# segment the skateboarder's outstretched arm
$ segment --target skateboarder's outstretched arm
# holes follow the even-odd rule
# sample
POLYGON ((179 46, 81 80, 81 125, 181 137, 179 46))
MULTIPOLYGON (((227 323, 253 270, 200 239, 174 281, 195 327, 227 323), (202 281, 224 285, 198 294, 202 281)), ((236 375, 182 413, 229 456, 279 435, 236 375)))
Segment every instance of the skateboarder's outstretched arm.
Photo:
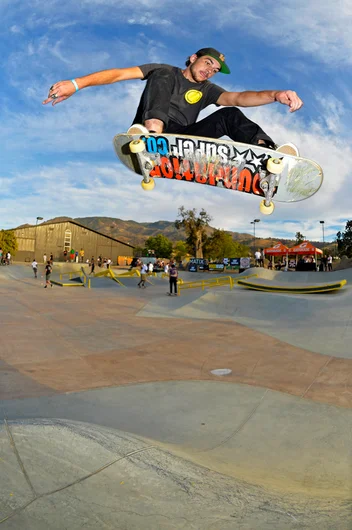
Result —
POLYGON ((295 91, 289 90, 278 91, 272 90, 265 90, 263 91, 226 92, 223 92, 217 100, 217 105, 228 106, 252 107, 265 105, 276 102, 290 106, 290 113, 298 110, 303 106, 303 102, 296 93, 295 91))
POLYGON ((110 84, 125 80, 136 79, 143 79, 144 76, 140 68, 137 66, 128 68, 104 70, 71 80, 60 81, 52 85, 49 90, 48 98, 43 101, 44 105, 51 102, 53 106, 67 99, 77 91, 90 86, 94 86, 110 84))

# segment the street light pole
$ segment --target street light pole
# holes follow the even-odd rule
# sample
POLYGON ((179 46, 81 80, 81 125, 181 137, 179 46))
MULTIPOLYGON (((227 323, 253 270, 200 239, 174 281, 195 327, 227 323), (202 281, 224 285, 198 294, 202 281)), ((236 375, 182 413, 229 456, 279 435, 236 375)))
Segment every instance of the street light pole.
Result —
POLYGON ((325 240, 324 227, 325 221, 320 221, 320 223, 322 226, 323 242, 323 248, 325 245, 325 240))
POLYGON ((254 236, 253 240, 254 252, 255 254, 256 242, 256 236, 255 229, 256 223, 259 223, 260 221, 260 219, 255 219, 250 223, 253 224, 253 232, 254 236))
POLYGON ((37 231, 37 227, 38 221, 43 220, 43 217, 37 216, 39 217, 36 217, 35 234, 34 252, 34 256, 33 256, 35 259, 36 247, 37 231))

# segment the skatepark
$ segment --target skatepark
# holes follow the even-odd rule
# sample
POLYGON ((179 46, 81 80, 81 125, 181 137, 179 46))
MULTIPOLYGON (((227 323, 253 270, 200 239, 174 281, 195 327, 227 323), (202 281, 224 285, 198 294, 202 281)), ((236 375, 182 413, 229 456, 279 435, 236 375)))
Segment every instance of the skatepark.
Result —
MULTIPOLYGON (((44 287, 42 265, 36 280, 29 265, 0 266, 0 289, 1 295, 0 416, 0 521, 2 529, 95 529, 99 528, 144 529, 342 529, 352 528, 352 269, 324 273, 306 272, 296 273, 251 269, 235 277, 233 284, 180 289, 180 296, 167 296, 168 279, 150 276, 145 290, 137 288, 138 277, 125 277, 114 271, 121 284, 108 277, 91 277, 91 285, 44 287), (347 280, 338 290, 311 294, 286 292, 289 288, 322 285, 347 280), (252 275, 251 281, 266 287, 280 286, 280 292, 250 290, 236 281, 252 275)), ((60 283, 79 282, 79 270, 63 282, 59 276, 73 270, 73 264, 54 266, 53 280, 60 283)), ((222 275, 180 272, 183 283, 222 275)))

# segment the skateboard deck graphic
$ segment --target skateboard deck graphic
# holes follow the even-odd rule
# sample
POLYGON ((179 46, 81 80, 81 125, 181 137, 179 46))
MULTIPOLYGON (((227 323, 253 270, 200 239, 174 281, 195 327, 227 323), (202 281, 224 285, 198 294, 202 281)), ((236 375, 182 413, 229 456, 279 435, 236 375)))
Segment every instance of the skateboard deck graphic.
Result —
POLYGON ((134 172, 143 176, 142 185, 143 189, 154 189, 154 179, 159 178, 189 182, 237 191, 255 195, 262 199, 260 209, 263 214, 271 214, 274 208, 274 201, 283 202, 294 202, 307 199, 318 191, 323 181, 323 172, 320 166, 312 160, 281 153, 261 146, 239 143, 228 140, 169 134, 157 134, 139 135, 117 134, 113 141, 115 152, 122 163, 134 172))

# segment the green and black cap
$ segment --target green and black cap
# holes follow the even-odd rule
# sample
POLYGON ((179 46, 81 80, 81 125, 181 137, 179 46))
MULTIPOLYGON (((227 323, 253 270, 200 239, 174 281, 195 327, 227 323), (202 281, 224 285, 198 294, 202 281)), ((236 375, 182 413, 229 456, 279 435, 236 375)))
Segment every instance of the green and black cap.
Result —
POLYGON ((226 65, 225 60, 225 56, 214 48, 203 48, 196 52, 196 55, 199 57, 207 55, 217 60, 220 64, 221 65, 220 72, 225 74, 229 74, 230 70, 228 66, 226 65))

